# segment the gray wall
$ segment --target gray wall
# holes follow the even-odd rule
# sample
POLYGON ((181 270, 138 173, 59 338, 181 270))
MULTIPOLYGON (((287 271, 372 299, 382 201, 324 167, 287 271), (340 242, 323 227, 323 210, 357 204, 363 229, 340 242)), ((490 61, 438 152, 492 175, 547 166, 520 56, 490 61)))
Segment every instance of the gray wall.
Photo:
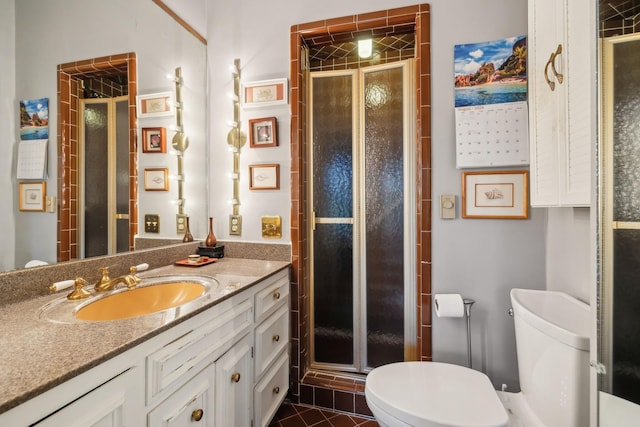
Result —
POLYGON ((15 210, 17 210, 17 183, 13 176, 15 171, 12 167, 13 149, 16 138, 15 89, 15 63, 12 59, 15 55, 15 45, 14 0, 0 0, 0 49, 0 74, 2 78, 0 82, 0 140, 4 150, 0 158, 0 194, 4 199, 0 205, 0 233, 3 243, 3 248, 0 252, 0 272, 14 267, 14 253, 13 249, 16 233, 14 222, 15 210))
MULTIPOLYGON (((511 390, 518 387, 512 319, 506 314, 509 307, 509 290, 514 287, 545 288, 545 210, 533 210, 529 220, 484 220, 460 219, 452 220, 439 220, 434 204, 433 227, 433 293, 459 292, 477 301, 472 314, 474 366, 488 373, 496 385, 507 383, 511 390)), ((210 129, 213 150, 216 151, 226 134, 225 121, 231 118, 231 102, 220 94, 229 92, 231 79, 227 66, 236 58, 241 58, 243 81, 289 77, 289 33, 291 25, 324 19, 416 4, 412 1, 390 0, 351 1, 327 0, 320 2, 305 0, 295 2, 276 0, 268 3, 245 0, 230 2, 208 1, 208 28, 212 119, 210 129)), ((459 205, 461 191, 460 170, 455 169, 454 142, 453 44, 485 41, 527 33, 527 0, 486 0, 478 3, 461 0, 431 0, 432 73, 433 196, 436 200, 440 194, 456 194, 459 205)), ((289 109, 265 109, 256 112, 243 110, 243 122, 255 115, 262 116, 277 115, 280 127, 280 148, 265 150, 243 150, 241 171, 245 171, 248 164, 263 161, 275 161, 281 164, 282 189, 268 196, 249 193, 244 183, 241 209, 245 226, 243 239, 259 241, 259 215, 283 215, 283 230, 289 229, 289 188, 288 181, 289 149, 289 109)), ((433 336, 434 360, 466 364, 466 333, 463 319, 434 319, 433 336)), ((224 218, 231 210, 222 202, 230 197, 231 183, 224 175, 231 169, 231 155, 222 155, 210 158, 213 181, 219 184, 211 190, 211 205, 216 217, 224 218)))

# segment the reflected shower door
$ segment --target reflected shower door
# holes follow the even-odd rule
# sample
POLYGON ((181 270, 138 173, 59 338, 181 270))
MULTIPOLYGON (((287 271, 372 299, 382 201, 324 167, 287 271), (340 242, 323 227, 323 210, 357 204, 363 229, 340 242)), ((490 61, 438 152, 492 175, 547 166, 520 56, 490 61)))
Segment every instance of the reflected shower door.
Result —
POLYGON ((409 61, 349 71, 311 73, 310 95, 311 111, 310 117, 311 145, 310 210, 313 214, 311 235, 312 339, 312 367, 357 372, 367 372, 376 366, 406 359, 406 322, 415 322, 415 318, 407 318, 405 294, 411 288, 407 264, 412 265, 415 235, 412 231, 415 208, 408 200, 407 194, 415 194, 415 180, 410 178, 414 157, 406 116, 411 110, 407 94, 410 70, 409 61))
POLYGON ((80 160, 82 175, 80 180, 79 201, 81 205, 79 223, 81 240, 79 244, 81 257, 90 257, 128 251, 129 247, 129 157, 128 126, 128 96, 114 98, 81 100, 81 113, 83 118, 81 126, 80 160))

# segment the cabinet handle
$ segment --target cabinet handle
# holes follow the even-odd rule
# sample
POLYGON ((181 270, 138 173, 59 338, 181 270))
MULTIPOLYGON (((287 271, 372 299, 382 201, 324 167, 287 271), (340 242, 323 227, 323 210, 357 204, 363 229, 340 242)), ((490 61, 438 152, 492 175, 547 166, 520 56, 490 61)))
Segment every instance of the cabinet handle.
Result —
POLYGON ((239 382, 241 377, 240 373, 234 373, 233 375, 232 373, 231 380, 236 383, 238 383, 239 382))
POLYGON ((194 411, 193 410, 191 417, 192 420, 197 422, 201 420, 203 416, 204 412, 202 409, 198 409, 194 411))
POLYGON ((275 291, 273 295, 273 299, 276 300, 280 299, 281 295, 278 291, 275 291))
POLYGON ((555 58, 555 53, 551 53, 551 55, 545 66, 544 71, 544 75, 546 83, 549 85, 551 91, 555 91, 555 82, 550 80, 548 74, 548 69, 549 67, 553 62, 555 58))
POLYGON ((558 73, 555 64, 555 59, 562 54, 563 49, 561 44, 560 43, 557 47, 556 51, 553 55, 553 59, 551 63, 552 70, 555 76, 558 83, 562 84, 563 82, 564 77, 562 73, 558 73))
POLYGON ((277 334, 273 336, 273 341, 275 342, 279 342, 280 338, 278 334, 277 334))
POLYGON ((273 393, 275 394, 279 394, 280 390, 279 386, 275 386, 273 389, 273 393))

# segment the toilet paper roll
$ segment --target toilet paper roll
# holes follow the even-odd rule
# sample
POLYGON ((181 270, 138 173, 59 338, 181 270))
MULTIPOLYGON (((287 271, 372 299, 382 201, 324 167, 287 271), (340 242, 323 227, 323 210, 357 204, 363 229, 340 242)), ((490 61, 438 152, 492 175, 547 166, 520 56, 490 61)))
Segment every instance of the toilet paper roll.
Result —
POLYGON ((438 317, 464 317, 464 304, 462 296, 459 294, 436 294, 434 300, 435 312, 438 317))

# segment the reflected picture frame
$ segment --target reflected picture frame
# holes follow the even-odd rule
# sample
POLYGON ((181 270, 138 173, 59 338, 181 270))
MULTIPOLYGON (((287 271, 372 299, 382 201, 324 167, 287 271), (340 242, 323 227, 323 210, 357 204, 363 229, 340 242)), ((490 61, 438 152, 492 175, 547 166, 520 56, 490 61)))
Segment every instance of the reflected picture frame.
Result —
POLYGON ((503 171, 462 172, 462 218, 495 219, 528 219, 529 208, 528 193, 528 170, 511 170, 503 171))
POLYGON ((19 182, 19 210, 29 212, 45 212, 46 182, 41 181, 39 182, 19 182))
POLYGON ((144 168, 144 187, 145 191, 169 191, 168 168, 144 168))
POLYGON ((166 129, 163 127, 153 127, 151 128, 142 128, 142 149, 143 153, 166 153, 166 129))
POLYGON ((279 175, 279 164, 256 164, 252 165, 249 165, 249 188, 252 190, 276 190, 280 188, 279 175))
POLYGON ((252 108, 279 105, 288 105, 288 81, 285 77, 281 79, 263 80, 243 83, 241 91, 242 97, 242 105, 246 108, 252 108))
POLYGON ((148 118, 170 116, 174 114, 173 92, 162 92, 160 93, 142 95, 137 95, 136 98, 137 118, 148 118))
POLYGON ((250 148, 257 148, 274 147, 278 145, 277 138, 277 121, 276 117, 269 117, 265 118, 249 119, 249 132, 250 148))

